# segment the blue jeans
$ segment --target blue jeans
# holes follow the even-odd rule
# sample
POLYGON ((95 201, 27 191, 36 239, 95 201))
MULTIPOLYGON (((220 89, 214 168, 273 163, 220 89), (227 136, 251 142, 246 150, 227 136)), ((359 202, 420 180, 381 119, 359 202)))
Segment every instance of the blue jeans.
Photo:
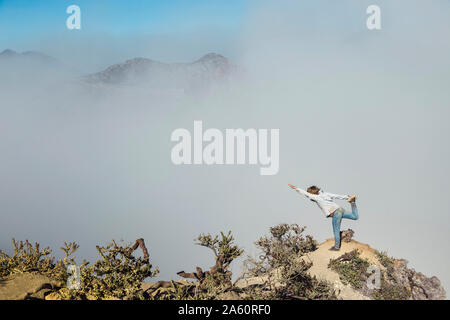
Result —
POLYGON ((351 204, 352 211, 350 212, 342 208, 337 209, 334 213, 332 220, 333 229, 335 241, 335 248, 340 248, 341 241, 340 236, 340 231, 341 223, 342 219, 346 219, 357 220, 359 216, 358 215, 358 210, 355 203, 351 204))

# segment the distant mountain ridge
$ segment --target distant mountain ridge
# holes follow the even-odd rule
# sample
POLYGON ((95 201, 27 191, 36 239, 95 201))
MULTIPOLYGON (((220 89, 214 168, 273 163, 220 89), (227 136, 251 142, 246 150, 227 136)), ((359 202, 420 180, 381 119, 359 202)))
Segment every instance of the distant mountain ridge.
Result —
POLYGON ((10 49, 6 49, 0 53, 0 63, 2 67, 2 81, 8 83, 12 81, 33 81, 34 74, 39 74, 41 78, 51 82, 68 80, 80 85, 90 93, 103 93, 108 94, 112 91, 134 89, 141 90, 147 94, 160 93, 164 94, 197 93, 204 92, 213 87, 227 85, 241 73, 241 68, 235 65, 228 58, 216 53, 209 53, 192 62, 184 63, 165 63, 141 57, 131 59, 112 65, 101 71, 82 76, 78 72, 59 60, 43 53, 35 51, 18 52, 10 49))
POLYGON ((228 80, 239 72, 239 68, 230 62, 230 60, 216 53, 210 53, 193 62, 189 63, 164 63, 145 58, 136 58, 128 60, 122 63, 115 64, 100 72, 89 75, 83 78, 87 83, 96 84, 122 86, 138 85, 155 88, 176 89, 188 89, 203 88, 210 85, 228 80))
POLYGON ((0 61, 5 61, 13 59, 16 60, 21 60, 25 61, 26 60, 30 62, 34 62, 57 65, 62 63, 57 59, 37 51, 27 51, 20 53, 10 49, 6 49, 0 53, 0 61))

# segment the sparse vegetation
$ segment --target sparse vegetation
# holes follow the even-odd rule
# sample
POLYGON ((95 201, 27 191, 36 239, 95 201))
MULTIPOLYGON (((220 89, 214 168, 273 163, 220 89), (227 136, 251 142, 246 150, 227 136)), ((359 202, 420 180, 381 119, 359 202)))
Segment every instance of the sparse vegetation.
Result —
POLYGON ((370 265, 369 261, 365 259, 361 258, 359 253, 357 250, 353 250, 353 251, 346 253, 339 257, 335 259, 330 260, 328 267, 335 271, 339 274, 341 281, 345 284, 349 284, 355 289, 360 289, 367 278, 367 270, 370 265))
POLYGON ((394 263, 395 259, 387 255, 387 252, 384 252, 376 251, 376 255, 382 266, 384 266, 387 270, 388 272, 392 272, 394 268, 394 263))
POLYGON ((213 299, 226 292, 233 289, 232 278, 232 272, 228 269, 232 261, 242 255, 243 250, 234 244, 234 238, 230 231, 226 234, 222 232, 214 237, 209 234, 201 234, 196 239, 196 244, 208 248, 212 250, 216 259, 216 263, 209 270, 204 272, 201 267, 196 267, 196 272, 188 273, 181 271, 176 274, 182 277, 198 280, 196 284, 185 284, 183 290, 178 287, 176 283, 173 283, 171 291, 176 293, 175 298, 190 299, 194 293, 195 299, 213 299))
POLYGON ((395 266, 395 260, 393 257, 389 257, 386 252, 376 251, 376 255, 381 265, 387 269, 384 271, 382 271, 381 278, 381 285, 380 289, 373 290, 373 298, 377 300, 405 300, 411 298, 411 291, 409 287, 405 286, 405 284, 396 277, 395 266))
POLYGON ((64 259, 56 260, 52 255, 51 257, 52 250, 48 247, 41 249, 38 243, 33 244, 28 241, 17 241, 12 238, 12 243, 14 248, 14 252, 12 256, 7 255, 4 251, 0 250, 0 278, 4 278, 19 273, 33 272, 48 276, 58 281, 65 282, 69 276, 66 270, 66 265, 73 264, 75 263, 71 255, 77 250, 78 246, 76 243, 65 243, 61 249, 65 254, 64 259))
POLYGON ((70 257, 79 246, 74 243, 65 243, 65 247, 61 248, 65 254, 64 258, 55 262, 55 258, 50 255, 52 251, 48 248, 40 250, 38 244, 33 245, 27 241, 23 242, 17 242, 13 239, 14 253, 10 258, 5 252, 0 252, 1 277, 11 276, 17 273, 32 272, 38 273, 60 281, 59 287, 54 287, 50 294, 52 299, 132 299, 145 298, 140 287, 143 280, 156 275, 158 270, 152 271, 152 266, 149 261, 148 254, 142 239, 138 239, 135 245, 122 246, 113 241, 105 247, 96 246, 101 259, 91 266, 85 260, 80 267, 81 289, 70 289, 65 286, 69 276, 66 266, 75 264, 74 259, 70 257), (144 257, 134 258, 131 253, 140 245, 144 252, 144 257))
POLYGON ((411 295, 411 291, 406 287, 398 282, 393 278, 384 272, 383 271, 381 281, 381 285, 380 290, 374 289, 372 295, 375 300, 405 300, 409 299, 411 295))
MULTIPOLYGON (((134 246, 128 245, 120 245, 113 241, 105 247, 97 246, 97 250, 101 258, 94 265, 90 266, 85 262, 81 265, 82 294, 95 298, 106 298, 110 297, 117 298, 127 298, 132 299, 136 298, 143 299, 144 297, 140 289, 142 281, 147 278, 156 276, 158 269, 153 271, 148 257, 145 253, 146 249, 144 250, 144 257, 135 258, 132 254, 137 247, 138 241, 134 246)), ((145 245, 140 247, 144 249, 145 245)))
POLYGON ((270 236, 260 238, 255 244, 262 252, 258 259, 249 258, 246 263, 247 269, 246 274, 247 278, 256 277, 262 277, 266 279, 263 284, 259 286, 254 286, 248 293, 251 297, 271 299, 335 299, 336 297, 332 287, 327 283, 316 279, 308 274, 308 269, 313 265, 303 258, 307 253, 317 249, 317 243, 310 235, 302 236, 306 227, 301 228, 296 224, 281 224, 270 229, 270 236))
POLYGON ((396 278, 395 273, 395 259, 388 256, 386 252, 382 252, 376 251, 375 253, 381 265, 387 269, 381 271, 380 288, 378 289, 369 290, 366 285, 367 275, 367 270, 370 264, 366 259, 361 258, 359 252, 354 250, 343 255, 336 259, 330 260, 329 267, 339 273, 341 281, 345 284, 350 284, 353 288, 374 299, 379 300, 407 300, 411 295, 410 291, 403 282, 396 278))
MULTIPOLYGON (((138 239, 133 245, 113 242, 104 247, 96 246, 100 259, 93 264, 85 261, 79 266, 78 281, 81 286, 74 289, 69 285, 72 279, 67 267, 75 264, 74 253, 79 247, 76 243, 65 243, 61 249, 65 256, 59 260, 52 256, 52 250, 48 247, 41 249, 38 243, 33 244, 28 241, 13 241, 14 253, 10 255, 0 250, 0 279, 3 284, 9 281, 14 281, 11 287, 17 299, 53 299, 64 300, 87 299, 135 299, 178 300, 247 299, 257 300, 278 299, 337 299, 334 285, 310 275, 313 260, 322 254, 316 241, 309 235, 304 235, 305 228, 294 224, 281 224, 270 228, 269 236, 263 236, 254 243, 261 253, 257 258, 248 258, 245 262, 245 273, 233 283, 230 267, 232 262, 243 254, 243 250, 237 246, 231 232, 216 235, 202 234, 195 239, 195 243, 211 250, 215 257, 215 264, 205 271, 198 266, 190 274, 180 270, 178 275, 192 280, 147 282, 143 280, 156 276, 159 271, 151 266, 148 252, 143 239, 138 239), (135 250, 141 247, 142 256, 134 256, 135 250)), ((388 256, 386 252, 368 251, 370 260, 378 259, 377 265, 382 266, 380 288, 373 289, 367 284, 369 261, 361 257, 361 252, 355 249, 329 261, 328 268, 337 272, 342 283, 350 286, 361 294, 373 299, 384 300, 428 299, 445 299, 445 292, 436 277, 428 278, 412 269, 407 269, 407 261, 388 256)), ((363 245, 360 250, 365 250, 363 245)), ((342 292, 338 292, 340 298, 342 292)))

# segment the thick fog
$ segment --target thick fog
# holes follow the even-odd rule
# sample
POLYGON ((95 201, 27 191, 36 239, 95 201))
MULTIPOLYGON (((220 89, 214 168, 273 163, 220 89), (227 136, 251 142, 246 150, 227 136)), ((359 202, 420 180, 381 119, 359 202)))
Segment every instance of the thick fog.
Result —
MULTIPOLYGON (((0 249, 9 251, 11 238, 32 240, 57 250, 66 241, 76 241, 80 246, 76 261, 97 259, 95 245, 104 244, 113 239, 131 242, 141 237, 146 240, 152 264, 161 270, 159 279, 177 279, 176 271, 192 271, 198 265, 205 269, 214 263, 210 250, 194 245, 193 239, 200 234, 231 230, 248 255, 257 254, 253 242, 268 232, 269 227, 282 222, 307 225, 307 232, 320 241, 332 237, 331 219, 325 219, 317 207, 288 188, 288 182, 303 187, 315 184, 332 193, 356 194, 360 217, 358 221, 344 220, 342 227, 355 229, 355 239, 394 256, 408 259, 411 266, 429 276, 436 275, 448 291, 450 287, 449 187, 450 161, 450 96, 448 90, 450 79, 450 4, 446 1, 377 1, 382 9, 382 31, 368 31, 365 25, 367 1, 315 1, 308 4, 257 1, 253 4, 240 35, 224 35, 224 43, 208 36, 200 43, 202 32, 184 38, 161 39, 146 51, 140 40, 124 38, 109 42, 101 37, 105 56, 89 55, 90 43, 77 42, 79 55, 66 48, 64 39, 30 44, 30 48, 56 57, 65 66, 54 69, 7 63, 0 64, 0 213, 0 249), (167 62, 190 62, 211 51, 230 57, 244 72, 227 85, 196 94, 154 95, 139 87, 108 89, 83 84, 80 75, 101 71, 103 67, 139 56, 167 62), (178 128, 193 130, 194 120, 202 120, 204 128, 280 129, 280 170, 276 176, 261 176, 256 165, 174 165, 171 160, 171 133, 178 128), (186 52, 172 52, 181 42, 187 47, 186 52), (120 40, 128 44, 121 53, 120 40)), ((241 259, 233 264, 234 275, 240 274, 241 259)))

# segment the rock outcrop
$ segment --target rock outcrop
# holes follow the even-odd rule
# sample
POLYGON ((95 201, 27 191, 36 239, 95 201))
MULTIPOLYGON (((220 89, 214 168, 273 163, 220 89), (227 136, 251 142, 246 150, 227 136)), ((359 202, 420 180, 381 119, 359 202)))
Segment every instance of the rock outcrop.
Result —
POLYGON ((19 273, 2 280, 0 280, 0 300, 15 300, 34 299, 43 300, 47 294, 51 293, 53 289, 58 288, 60 284, 44 275, 33 273, 19 273))
POLYGON ((320 244, 316 250, 306 255, 307 259, 312 262, 312 266, 309 270, 310 274, 333 284, 339 299, 389 299, 430 300, 440 300, 446 298, 446 293, 438 278, 434 276, 428 277, 419 272, 407 267, 407 261, 403 259, 390 258, 367 245, 353 240, 349 242, 343 240, 340 251, 331 251, 327 250, 334 245, 334 239, 330 239, 320 244), (343 281, 343 275, 329 267, 331 261, 335 260, 356 250, 360 258, 367 261, 369 266, 376 266, 380 271, 380 285, 380 290, 368 288, 367 281, 372 273, 364 271, 365 276, 360 279, 361 284, 361 288, 355 288, 350 284, 343 281))
MULTIPOLYGON (((342 232, 343 240, 339 251, 329 251, 334 245, 334 238, 319 244, 310 238, 312 247, 301 254, 296 252, 283 257, 282 261, 287 260, 291 263, 263 271, 256 276, 248 277, 236 283, 226 282, 207 281, 200 276, 197 282, 183 280, 177 281, 161 281, 154 283, 141 283, 138 295, 145 299, 195 299, 203 289, 208 289, 209 299, 227 300, 268 298, 287 299, 271 293, 280 289, 291 288, 300 288, 295 295, 290 294, 287 298, 294 299, 391 300, 446 300, 446 293, 437 276, 428 277, 408 267, 406 260, 389 257, 386 253, 380 252, 367 245, 351 239, 354 234, 351 230, 342 232), (290 270, 288 280, 279 276, 290 270), (301 294, 310 292, 307 296, 301 294), (201 289, 198 285, 205 285, 201 289)), ((0 280, 0 300, 40 299, 45 300, 71 299, 75 297, 65 284, 33 271, 14 273, 0 280)), ((99 299, 88 292, 83 299, 99 299)), ((101 299, 117 299, 119 298, 107 295, 101 299)), ((119 299, 131 299, 135 297, 127 295, 119 299)), ((132 249, 137 249, 138 241, 132 249)), ((144 250, 144 254, 148 256, 148 252, 144 250)))
POLYGON ((394 267, 392 277, 396 279, 406 287, 411 293, 411 299, 416 300, 441 300, 446 298, 446 293, 441 284, 439 279, 435 276, 427 277, 422 273, 418 272, 411 268, 407 268, 407 260, 401 259, 396 261, 396 266, 394 267))

